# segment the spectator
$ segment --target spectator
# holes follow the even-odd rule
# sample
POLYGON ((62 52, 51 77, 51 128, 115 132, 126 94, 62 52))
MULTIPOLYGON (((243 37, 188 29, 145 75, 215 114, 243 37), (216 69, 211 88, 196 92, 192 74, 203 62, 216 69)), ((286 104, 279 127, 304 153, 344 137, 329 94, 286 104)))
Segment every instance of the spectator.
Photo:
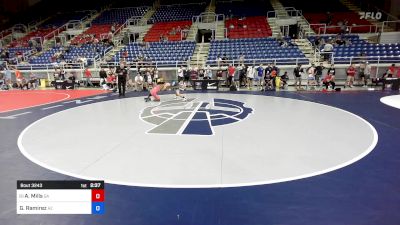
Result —
POLYGON ((327 15, 326 20, 327 21, 325 21, 328 26, 332 24, 333 16, 329 11, 328 11, 326 15, 327 15))
POLYGON ((207 77, 207 79, 212 79, 212 71, 210 65, 207 65, 205 72, 205 73, 207 77))
POLYGON ((169 33, 171 35, 176 35, 177 32, 175 27, 173 27, 169 33))
POLYGON ((258 68, 257 66, 257 78, 259 83, 258 84, 259 89, 262 89, 262 82, 264 73, 264 69, 262 64, 260 64, 258 68))
POLYGON ((331 42, 329 42, 325 44, 323 49, 324 59, 326 61, 330 61, 331 55, 334 47, 333 46, 331 42))
POLYGON ((204 79, 205 73, 204 69, 202 68, 201 67, 198 71, 198 75, 199 79, 204 79))
POLYGON ((30 73, 32 74, 29 74, 29 78, 28 87, 30 89, 36 89, 38 85, 38 80, 35 74, 34 73, 30 73))
POLYGON ((245 64, 244 63, 244 61, 245 57, 243 53, 240 53, 239 60, 239 65, 245 64))
POLYGON ((184 71, 184 81, 187 82, 191 79, 190 78, 192 72, 192 68, 190 67, 184 71))
POLYGON ((354 64, 351 64, 349 68, 348 68, 346 72, 347 74, 347 79, 346 83, 344 87, 346 87, 346 85, 350 87, 350 88, 354 87, 353 85, 354 81, 354 77, 356 72, 356 70, 354 66, 354 64))
POLYGON ((273 88, 272 79, 271 75, 272 69, 271 65, 268 65, 265 69, 265 74, 264 78, 265 88, 264 90, 272 90, 273 88))
POLYGON ((128 58, 129 54, 127 50, 125 50, 122 54, 123 59, 126 61, 128 60, 128 58))
POLYGON ((15 72, 16 79, 18 87, 22 87, 22 85, 24 78, 21 72, 16 68, 14 72, 15 72))
POLYGON ((232 64, 230 64, 228 69, 227 84, 229 86, 233 86, 234 84, 234 77, 236 69, 232 64))
POLYGON ((315 48, 319 48, 320 47, 321 37, 319 36, 317 36, 314 41, 314 46, 315 48))
POLYGON ((330 68, 328 70, 328 74, 332 75, 332 78, 334 82, 335 80, 335 74, 336 70, 335 69, 334 64, 331 64, 330 68))
POLYGON ((307 71, 308 75, 307 80, 307 87, 313 86, 312 87, 314 88, 317 83, 316 84, 315 72, 315 68, 313 63, 311 66, 312 67, 309 67, 307 71))
POLYGON ((222 57, 219 55, 218 54, 216 61, 217 61, 217 65, 219 69, 222 63, 222 57))
POLYGON ((387 77, 392 78, 395 73, 396 69, 396 68, 395 64, 392 64, 388 69, 387 73, 387 77))
POLYGON ((334 80, 332 76, 333 75, 329 73, 324 77, 323 81, 324 87, 325 85, 325 90, 328 90, 329 88, 330 85, 333 91, 334 88, 335 90, 335 84, 334 80))
POLYGON ((320 65, 316 67, 315 68, 315 78, 318 85, 319 87, 320 85, 320 80, 322 76, 323 72, 323 71, 325 68, 323 65, 323 63, 320 63, 320 65))
POLYGON ((282 89, 286 89, 288 80, 289 80, 289 77, 286 71, 285 71, 283 75, 279 78, 281 78, 281 87, 282 89))
POLYGON ((144 80, 143 76, 139 73, 138 72, 135 78, 135 91, 143 91, 143 86, 144 80))
POLYGON ((301 90, 302 86, 301 85, 301 80, 302 70, 301 65, 299 65, 294 69, 293 73, 295 78, 295 83, 294 83, 296 90, 301 90))
POLYGON ((182 66, 178 69, 177 74, 178 72, 178 82, 181 82, 179 81, 184 80, 184 67, 182 66))
POLYGON ((91 81, 92 74, 91 73, 88 67, 87 69, 86 67, 85 72, 85 78, 86 80, 85 87, 89 87, 87 86, 91 85, 89 86, 94 87, 93 83, 91 81))
POLYGON ((246 78, 247 76, 247 83, 246 81, 249 91, 252 88, 253 84, 254 74, 254 70, 253 66, 250 65, 247 69, 246 78))
POLYGON ((222 61, 222 66, 226 66, 228 64, 228 60, 229 60, 227 56, 225 55, 227 54, 223 54, 222 61))
POLYGON ((110 70, 106 79, 107 86, 111 89, 113 89, 117 86, 115 86, 116 80, 116 78, 113 72, 111 71, 110 70))
POLYGON ((367 63, 366 61, 363 75, 363 77, 361 77, 362 82, 364 83, 363 87, 367 87, 368 85, 368 81, 370 78, 371 70, 371 66, 368 61, 367 63))
POLYGON ((105 70, 103 69, 105 68, 101 68, 100 73, 99 71, 99 76, 100 78, 105 79, 107 78, 107 74, 105 70))
POLYGON ((220 70, 218 70, 216 74, 217 80, 219 80, 218 84, 220 88, 221 83, 223 79, 223 72, 220 68, 220 70))

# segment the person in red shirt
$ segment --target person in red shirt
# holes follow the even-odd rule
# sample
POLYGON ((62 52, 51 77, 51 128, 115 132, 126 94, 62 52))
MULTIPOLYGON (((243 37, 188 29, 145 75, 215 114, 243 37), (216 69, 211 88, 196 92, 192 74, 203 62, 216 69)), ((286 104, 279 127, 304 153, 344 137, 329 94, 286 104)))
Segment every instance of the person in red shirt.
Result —
POLYGON ((324 83, 326 89, 327 91, 330 84, 331 86, 333 91, 335 89, 335 85, 334 78, 332 74, 328 73, 323 80, 323 85, 324 83))
POLYGON ((356 71, 354 64, 351 64, 349 68, 348 68, 346 72, 347 72, 347 79, 346 83, 344 87, 346 87, 346 85, 352 88, 353 87, 354 79, 356 71))
POLYGON ((21 86, 22 86, 23 80, 24 78, 21 72, 17 69, 15 69, 15 74, 18 87, 21 86))
POLYGON ((396 70, 395 64, 392 64, 388 69, 387 73, 387 77, 391 78, 395 74, 395 70, 396 70))
POLYGON ((86 82, 85 86, 88 87, 89 85, 93 87, 94 86, 90 79, 92 76, 92 75, 89 69, 87 67, 85 71, 86 82))
POLYGON ((232 86, 234 83, 234 77, 235 71, 236 71, 234 66, 232 65, 231 64, 228 68, 228 73, 227 82, 228 86, 232 86))

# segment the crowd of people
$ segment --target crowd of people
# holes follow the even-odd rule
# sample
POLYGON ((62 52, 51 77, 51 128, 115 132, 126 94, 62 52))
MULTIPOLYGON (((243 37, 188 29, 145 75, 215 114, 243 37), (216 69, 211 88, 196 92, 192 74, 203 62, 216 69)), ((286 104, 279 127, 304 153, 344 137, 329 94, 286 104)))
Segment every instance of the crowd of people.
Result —
MULTIPOLYGON (((176 70, 176 78, 177 84, 184 83, 179 86, 191 86, 193 80, 204 80, 208 79, 219 80, 219 84, 228 87, 244 88, 250 90, 254 89, 263 91, 270 90, 274 90, 287 89, 289 84, 289 76, 293 77, 293 85, 295 90, 334 90, 338 86, 336 75, 337 69, 334 64, 325 67, 323 63, 317 65, 313 64, 309 65, 298 65, 292 71, 287 69, 280 68, 274 64, 262 65, 250 65, 242 64, 236 67, 232 64, 226 67, 213 68, 209 65, 203 67, 199 66, 187 67, 182 66, 176 70)), ((102 67, 97 75, 93 76, 91 69, 86 68, 83 72, 81 82, 78 82, 79 72, 63 67, 55 67, 53 79, 53 85, 56 86, 57 82, 72 86, 78 85, 82 85, 86 87, 93 87, 98 86, 105 90, 119 91, 120 96, 125 96, 125 89, 129 88, 136 91, 143 91, 150 90, 160 82, 167 79, 160 76, 158 69, 150 65, 133 64, 129 65, 125 62, 121 60, 120 65, 113 67, 102 67), (133 65, 135 69, 130 69, 133 65)), ((394 64, 378 74, 375 69, 367 62, 362 62, 358 64, 352 64, 344 70, 346 74, 346 78, 343 88, 352 88, 356 85, 366 88, 374 84, 376 85, 384 79, 389 78, 400 78, 400 69, 394 64)), ((27 89, 37 89, 39 82, 38 76, 32 72, 27 76, 22 74, 16 67, 9 67, 11 68, 1 67, 0 76, 0 86, 3 90, 12 88, 27 89), (15 74, 15 82, 12 81, 12 74, 15 74)))
MULTIPOLYGON (((288 71, 283 71, 274 64, 269 64, 265 66, 261 64, 257 66, 242 64, 236 67, 231 64, 223 68, 219 68, 214 73, 209 65, 203 68, 195 67, 190 67, 186 68, 182 66, 177 70, 178 81, 183 80, 189 83, 190 80, 205 79, 213 79, 217 80, 229 87, 234 85, 240 88, 246 88, 250 90, 256 86, 259 90, 272 90, 287 89, 288 85, 289 77, 288 71)), ((336 68, 334 64, 325 67, 322 62, 318 65, 313 64, 309 65, 299 65, 294 68, 292 73, 294 80, 293 85, 296 90, 315 90, 319 89, 326 90, 335 90, 336 86, 336 68)), ((380 77, 372 79, 371 76, 373 72, 372 67, 369 62, 364 61, 357 64, 351 64, 346 70, 346 79, 344 83, 344 88, 348 87, 353 88, 355 84, 365 88, 373 84, 377 85, 377 82, 381 81, 386 78, 400 78, 400 68, 397 68, 395 64, 391 65, 380 77)))

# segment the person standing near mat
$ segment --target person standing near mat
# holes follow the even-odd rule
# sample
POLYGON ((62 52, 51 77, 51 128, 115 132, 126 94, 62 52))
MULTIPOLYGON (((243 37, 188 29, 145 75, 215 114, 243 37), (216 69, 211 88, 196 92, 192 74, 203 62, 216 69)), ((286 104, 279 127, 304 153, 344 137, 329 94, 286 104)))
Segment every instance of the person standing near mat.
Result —
POLYGON ((233 86, 234 84, 234 77, 236 69, 235 68, 232 64, 230 64, 228 69, 227 84, 229 86, 233 86))
POLYGON ((301 77, 302 71, 300 63, 294 70, 293 72, 295 79, 295 83, 294 83, 296 90, 300 90, 301 88, 301 77))
POLYGON ((254 71, 255 71, 252 65, 250 65, 247 69, 246 78, 247 76, 247 85, 249 90, 251 89, 253 85, 254 71))
MULTIPOLYGON (((92 87, 94 87, 93 83, 91 81, 92 74, 91 73, 89 69, 90 68, 86 68, 85 71, 86 82, 85 87, 88 87, 90 85, 92 87)), ((59 77, 61 77, 61 71, 60 69, 59 77)))
POLYGON ((126 87, 126 83, 128 74, 128 70, 123 62, 122 64, 121 62, 120 67, 119 66, 116 70, 117 77, 119 96, 125 96, 126 87))
POLYGON ((351 64, 349 68, 348 68, 346 72, 347 72, 347 80, 344 87, 349 86, 350 88, 354 87, 353 85, 354 81, 354 77, 356 72, 356 70, 354 66, 354 64, 351 64))

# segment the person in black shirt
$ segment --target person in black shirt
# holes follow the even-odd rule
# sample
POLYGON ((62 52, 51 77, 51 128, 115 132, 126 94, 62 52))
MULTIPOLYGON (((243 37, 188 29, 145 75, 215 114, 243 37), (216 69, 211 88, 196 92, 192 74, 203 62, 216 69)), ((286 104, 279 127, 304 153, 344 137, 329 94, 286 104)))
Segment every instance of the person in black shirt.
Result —
POLYGON ((107 78, 107 74, 105 70, 104 71, 104 67, 103 69, 102 67, 99 73, 100 78, 105 79, 107 78))
POLYGON ((246 76, 247 66, 243 64, 241 70, 239 72, 239 86, 242 87, 242 86, 246 86, 246 76))
POLYGON ((287 84, 289 79, 289 77, 287 73, 288 72, 284 72, 284 73, 281 77, 281 81, 282 89, 283 89, 287 88, 287 84))
POLYGON ((328 74, 331 74, 332 76, 332 80, 334 83, 335 79, 335 71, 334 64, 331 64, 331 66, 328 70, 328 74))
POLYGON ((316 73, 315 78, 317 82, 318 86, 320 86, 320 79, 322 75, 323 71, 325 68, 323 65, 323 63, 319 63, 321 64, 314 69, 316 69, 316 73))
POLYGON ((271 76, 272 68, 270 64, 265 68, 265 74, 264 78, 265 88, 264 90, 271 90, 273 89, 272 78, 271 76))
POLYGON ((116 69, 116 73, 118 77, 118 86, 119 96, 125 96, 126 87, 126 83, 128 75, 128 70, 125 65, 121 63, 120 65, 121 66, 116 69))
POLYGON ((301 67, 301 65, 299 65, 294 69, 293 73, 295 77, 295 86, 296 90, 300 90, 302 88, 301 83, 301 78, 302 74, 304 71, 301 67))

